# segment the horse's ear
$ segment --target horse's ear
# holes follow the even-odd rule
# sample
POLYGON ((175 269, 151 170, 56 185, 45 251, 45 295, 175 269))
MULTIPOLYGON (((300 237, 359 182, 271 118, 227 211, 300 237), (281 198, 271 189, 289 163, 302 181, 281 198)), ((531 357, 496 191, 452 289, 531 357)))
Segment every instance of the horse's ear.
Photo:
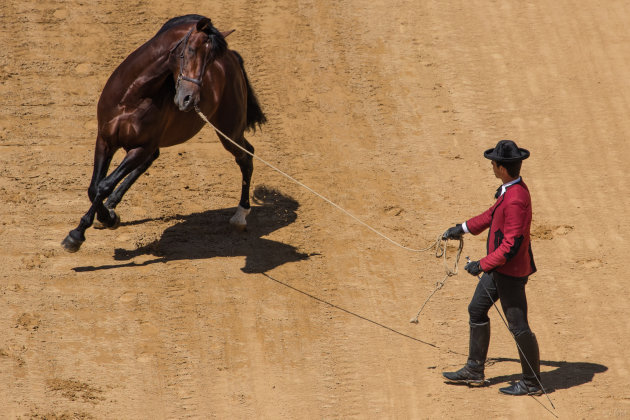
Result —
POLYGON ((223 31, 222 30, 221 35, 225 38, 234 32, 235 32, 235 29, 232 29, 228 31, 223 31))
POLYGON ((202 32, 209 33, 212 27, 211 19, 207 18, 203 18, 197 23, 196 27, 197 31, 202 32))

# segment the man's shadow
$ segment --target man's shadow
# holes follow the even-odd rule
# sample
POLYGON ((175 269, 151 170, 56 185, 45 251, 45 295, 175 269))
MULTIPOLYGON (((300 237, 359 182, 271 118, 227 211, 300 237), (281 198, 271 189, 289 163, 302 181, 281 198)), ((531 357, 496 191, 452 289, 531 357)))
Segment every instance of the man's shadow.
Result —
MULTIPOLYGON (((605 366, 600 364, 584 362, 550 361, 541 360, 541 366, 548 366, 557 367, 553 371, 541 372, 540 379, 547 393, 551 393, 556 390, 566 389, 581 385, 593 381, 595 374, 604 372, 609 369, 605 366)), ((520 373, 516 374, 493 377, 488 379, 490 385, 508 382, 515 382, 521 379, 522 375, 520 373)), ((503 362, 514 362, 518 367, 519 373, 521 369, 520 360, 512 358, 490 358, 486 363, 490 365, 503 362)))
MULTIPOLYGON (((148 255, 158 257, 139 263, 133 262, 101 266, 75 267, 74 271, 93 271, 105 269, 147 265, 155 263, 183 260, 205 259, 219 257, 246 256, 246 261, 242 271, 249 273, 263 273, 286 263, 308 259, 312 255, 301 253, 293 246, 267 239, 263 237, 294 222, 297 218, 298 201, 275 190, 260 186, 253 191, 253 200, 254 206, 248 218, 247 232, 238 232, 231 226, 227 222, 235 209, 218 209, 171 218, 180 222, 166 229, 158 240, 131 250, 117 248, 113 258, 118 261, 129 261, 137 257, 148 255)), ((134 225, 144 223, 153 219, 126 222, 122 225, 134 225)))

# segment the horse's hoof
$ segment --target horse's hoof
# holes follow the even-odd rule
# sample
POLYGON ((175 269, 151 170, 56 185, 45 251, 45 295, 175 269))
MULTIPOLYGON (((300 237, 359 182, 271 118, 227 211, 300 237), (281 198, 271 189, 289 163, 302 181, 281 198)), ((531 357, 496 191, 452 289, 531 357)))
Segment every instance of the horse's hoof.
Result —
POLYGON ((77 252, 80 248, 84 240, 79 240, 72 237, 71 234, 68 234, 61 244, 66 251, 72 253, 73 253, 77 252))
POLYGON ((232 228, 237 231, 240 232, 245 232, 247 227, 247 225, 246 224, 242 225, 243 224, 237 224, 231 223, 232 228))
POLYGON ((236 230, 241 231, 245 231, 247 226, 246 217, 251 211, 251 209, 245 209, 239 205, 235 214, 230 218, 229 222, 236 230))
POLYGON ((109 214, 113 221, 110 225, 106 224, 98 219, 94 221, 93 227, 100 230, 103 229, 108 229, 113 230, 117 229, 120 225, 121 219, 120 221, 120 217, 113 209, 109 209, 109 214))

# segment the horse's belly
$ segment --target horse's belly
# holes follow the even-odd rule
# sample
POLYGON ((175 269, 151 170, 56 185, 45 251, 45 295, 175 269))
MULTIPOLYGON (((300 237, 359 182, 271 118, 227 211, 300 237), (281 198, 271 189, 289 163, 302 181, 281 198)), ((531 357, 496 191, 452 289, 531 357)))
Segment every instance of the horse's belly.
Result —
POLYGON ((187 113, 180 112, 176 112, 166 125, 160 138, 159 147, 168 147, 183 143, 190 139, 198 133, 204 125, 204 122, 195 114, 191 112, 187 113))

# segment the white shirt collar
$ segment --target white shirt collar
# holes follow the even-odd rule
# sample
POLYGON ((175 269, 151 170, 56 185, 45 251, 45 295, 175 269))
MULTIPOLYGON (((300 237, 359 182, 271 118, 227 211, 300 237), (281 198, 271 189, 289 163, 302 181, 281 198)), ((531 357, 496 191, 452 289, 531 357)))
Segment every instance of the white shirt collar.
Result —
POLYGON ((504 184, 501 187, 501 191, 499 195, 500 196, 501 196, 506 192, 507 188, 521 181, 521 177, 519 176, 518 178, 514 180, 504 184))

